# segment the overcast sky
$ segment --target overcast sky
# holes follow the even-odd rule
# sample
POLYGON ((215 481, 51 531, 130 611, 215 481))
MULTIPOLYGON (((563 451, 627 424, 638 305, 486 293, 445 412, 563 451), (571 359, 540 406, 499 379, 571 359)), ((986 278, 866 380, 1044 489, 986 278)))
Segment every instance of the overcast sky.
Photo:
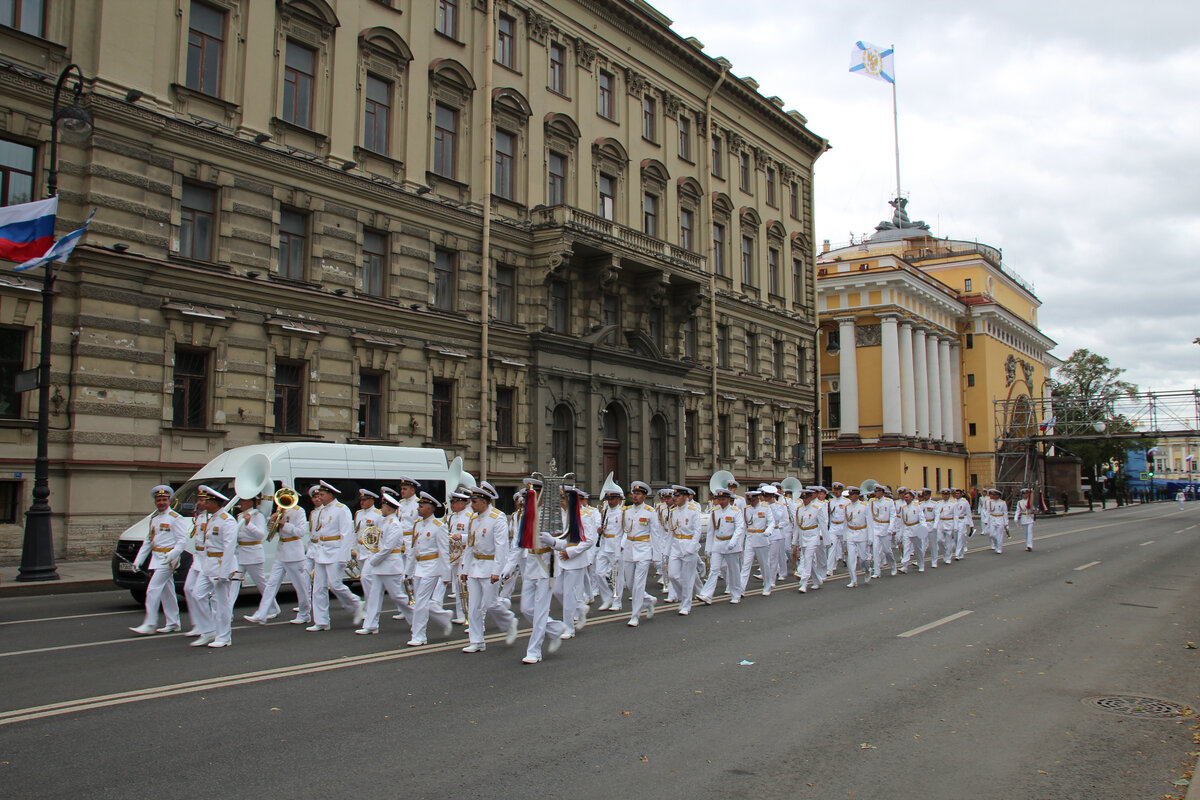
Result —
POLYGON ((753 76, 765 96, 778 95, 808 118, 809 128, 834 146, 817 162, 815 180, 816 239, 843 245, 890 216, 895 178, 890 85, 848 73, 851 49, 858 40, 895 48, 902 185, 911 219, 924 219, 938 236, 984 242, 1002 249, 1006 265, 1033 284, 1042 304, 1040 323, 1061 359, 1082 346, 1107 357, 1143 390, 1190 389, 1200 384, 1200 305, 1200 89, 1200 4, 1192 0, 1143 0, 1134 4, 1102 0, 1022 0, 971 2, 927 0, 885 3, 754 0, 651 0, 681 35, 700 38, 708 55, 727 57, 738 77, 753 76))

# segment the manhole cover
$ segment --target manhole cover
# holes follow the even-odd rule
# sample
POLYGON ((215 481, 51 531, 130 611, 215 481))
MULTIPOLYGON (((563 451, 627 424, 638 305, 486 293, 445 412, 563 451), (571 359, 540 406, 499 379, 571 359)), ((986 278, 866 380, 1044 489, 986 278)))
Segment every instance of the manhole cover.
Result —
POLYGON ((1084 704, 1110 713, 1137 717, 1162 719, 1183 716, 1187 713, 1185 707, 1179 704, 1150 697, 1127 695, 1111 695, 1086 698, 1082 701, 1084 704))

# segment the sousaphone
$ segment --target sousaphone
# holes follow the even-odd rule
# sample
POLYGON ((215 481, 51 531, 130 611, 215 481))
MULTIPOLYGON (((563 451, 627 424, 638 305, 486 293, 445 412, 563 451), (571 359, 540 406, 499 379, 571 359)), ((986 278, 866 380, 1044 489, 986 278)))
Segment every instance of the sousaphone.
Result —
POLYGON ((736 480, 735 476, 730 472, 726 470, 721 470, 714 473, 710 478, 709 485, 710 493, 715 492, 719 489, 727 489, 729 483, 736 480))

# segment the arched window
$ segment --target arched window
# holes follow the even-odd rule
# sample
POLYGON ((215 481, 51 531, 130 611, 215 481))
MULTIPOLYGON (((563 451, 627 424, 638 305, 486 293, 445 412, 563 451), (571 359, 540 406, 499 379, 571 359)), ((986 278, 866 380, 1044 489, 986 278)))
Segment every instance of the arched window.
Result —
POLYGON ((661 415, 656 415, 651 419, 650 432, 650 475, 651 481, 657 484, 664 483, 668 480, 668 436, 666 419, 661 415))
POLYGON ((560 404, 554 409, 552 428, 552 456, 556 462, 558 474, 574 471, 574 415, 570 407, 565 404, 560 404))

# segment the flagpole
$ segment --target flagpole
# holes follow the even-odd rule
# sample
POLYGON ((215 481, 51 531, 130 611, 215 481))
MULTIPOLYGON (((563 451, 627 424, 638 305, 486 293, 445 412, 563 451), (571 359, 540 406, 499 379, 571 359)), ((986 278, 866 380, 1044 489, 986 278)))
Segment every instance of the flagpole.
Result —
MULTIPOLYGON (((896 77, 893 73, 892 78, 893 108, 894 136, 896 176, 896 198, 898 201, 901 197, 900 160, 898 137, 898 105, 897 100, 896 77)), ((894 50, 894 45, 889 46, 895 51, 894 50)))

